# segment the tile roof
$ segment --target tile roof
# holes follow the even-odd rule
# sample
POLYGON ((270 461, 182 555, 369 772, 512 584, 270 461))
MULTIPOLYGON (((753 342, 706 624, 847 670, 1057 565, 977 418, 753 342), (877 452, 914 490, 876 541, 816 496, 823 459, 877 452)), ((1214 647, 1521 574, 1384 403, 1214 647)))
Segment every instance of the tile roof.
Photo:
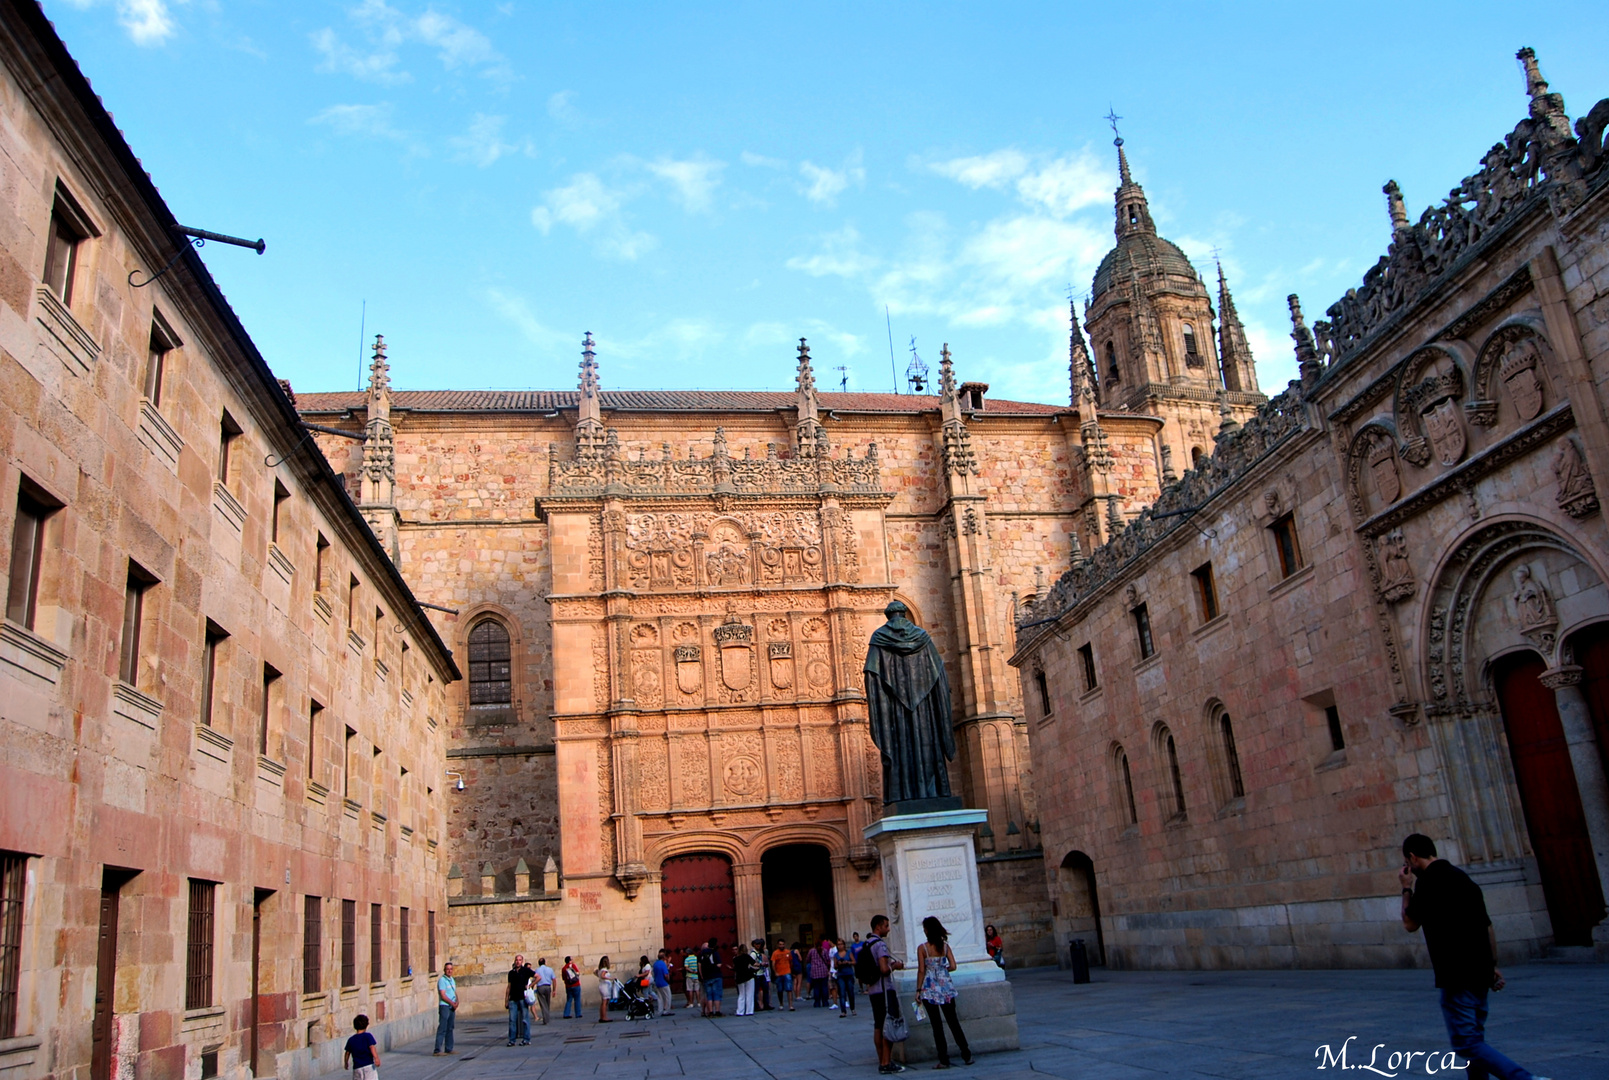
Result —
MULTIPOLYGON (((771 412, 794 409, 797 400, 794 392, 723 390, 602 390, 602 405, 605 410, 683 412, 771 412)), ((425 412, 544 412, 577 408, 579 391, 443 390, 439 391, 392 391, 392 409, 425 412)), ((883 393, 818 393, 819 407, 824 411, 891 413, 922 413, 939 411, 938 396, 883 393)), ((367 399, 364 390, 295 394, 296 406, 303 414, 336 413, 363 408, 367 399)), ((1069 411, 1071 407, 987 398, 984 415, 1051 415, 1069 411)))

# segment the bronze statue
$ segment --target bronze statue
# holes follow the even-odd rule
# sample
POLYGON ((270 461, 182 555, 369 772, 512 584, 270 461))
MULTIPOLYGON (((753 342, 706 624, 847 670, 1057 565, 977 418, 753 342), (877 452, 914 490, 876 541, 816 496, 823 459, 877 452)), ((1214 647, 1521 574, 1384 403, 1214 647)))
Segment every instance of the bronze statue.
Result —
POLYGON ((885 607, 886 623, 872 634, 864 666, 871 737, 882 754, 884 802, 897 814, 961 808, 961 800, 951 795, 947 764, 955 755, 950 690, 942 660, 929 634, 909 620, 909 608, 897 600, 885 607))

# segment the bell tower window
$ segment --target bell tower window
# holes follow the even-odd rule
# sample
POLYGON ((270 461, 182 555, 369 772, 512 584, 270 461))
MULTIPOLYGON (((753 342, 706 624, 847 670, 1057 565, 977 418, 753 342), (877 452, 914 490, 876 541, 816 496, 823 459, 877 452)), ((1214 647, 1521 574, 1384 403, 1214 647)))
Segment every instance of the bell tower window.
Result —
POLYGON ((1184 322, 1182 329, 1186 361, 1189 366, 1196 367, 1202 366, 1203 362, 1198 346, 1195 332, 1192 324, 1184 322))
POLYGON ((1105 345, 1105 352, 1107 364, 1107 380, 1112 383, 1121 382, 1114 343, 1109 340, 1105 345))

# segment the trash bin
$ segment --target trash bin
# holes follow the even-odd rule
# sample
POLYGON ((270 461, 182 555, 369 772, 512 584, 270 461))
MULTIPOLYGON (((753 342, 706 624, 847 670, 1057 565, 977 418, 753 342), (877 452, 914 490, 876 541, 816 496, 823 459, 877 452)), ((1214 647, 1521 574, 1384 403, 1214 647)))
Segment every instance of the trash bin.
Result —
POLYGON ((1086 983, 1090 982, 1089 962, 1087 949, 1083 939, 1074 939, 1071 944, 1070 953, 1070 959, 1075 983, 1086 983))

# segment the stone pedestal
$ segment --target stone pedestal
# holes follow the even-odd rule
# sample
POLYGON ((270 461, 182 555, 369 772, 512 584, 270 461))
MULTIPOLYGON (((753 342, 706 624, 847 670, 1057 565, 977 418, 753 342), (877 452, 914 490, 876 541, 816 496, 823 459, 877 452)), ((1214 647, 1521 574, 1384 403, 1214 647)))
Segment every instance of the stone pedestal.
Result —
MULTIPOLYGON (((921 925, 923 918, 936 915, 948 931, 958 967, 953 977, 958 993, 957 1012, 973 1054, 1019 1048, 1013 991, 1003 972, 987 954, 973 837, 975 827, 987 819, 987 810, 960 809, 888 816, 864 828, 865 839, 877 846, 881 860, 890 928, 887 940, 891 954, 908 965, 895 976, 898 995, 912 1034, 905 1044, 905 1061, 935 1060, 936 1053, 930 1024, 915 1021, 916 994, 922 976, 916 965, 917 949, 925 940, 921 925)), ((952 1059, 960 1061, 951 1032, 945 1031, 952 1059)))

